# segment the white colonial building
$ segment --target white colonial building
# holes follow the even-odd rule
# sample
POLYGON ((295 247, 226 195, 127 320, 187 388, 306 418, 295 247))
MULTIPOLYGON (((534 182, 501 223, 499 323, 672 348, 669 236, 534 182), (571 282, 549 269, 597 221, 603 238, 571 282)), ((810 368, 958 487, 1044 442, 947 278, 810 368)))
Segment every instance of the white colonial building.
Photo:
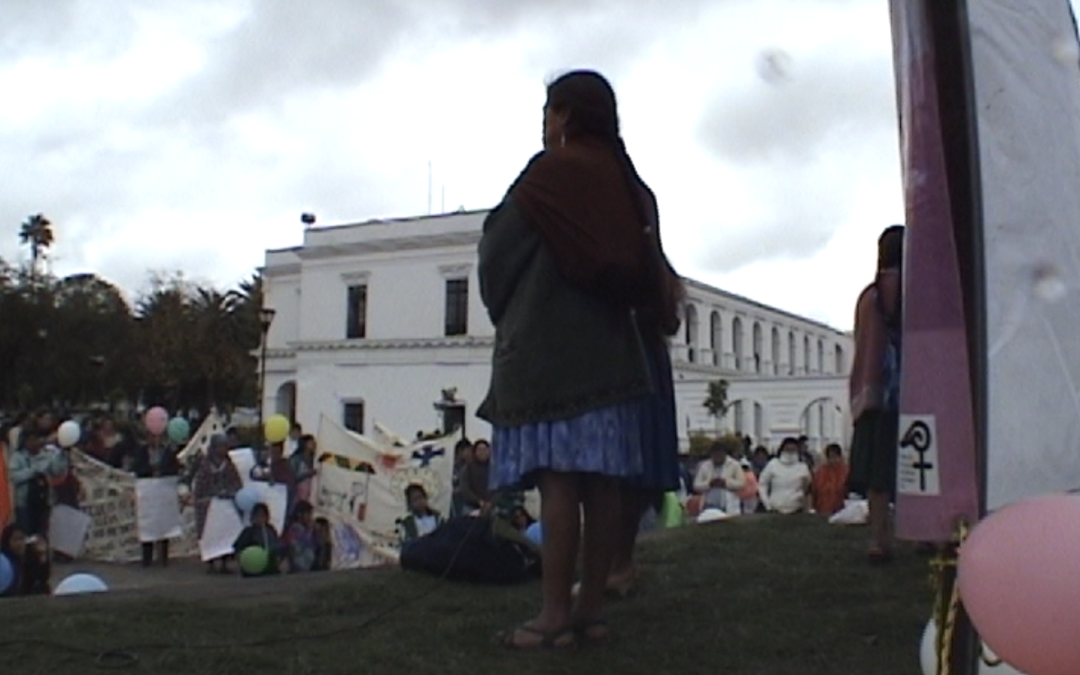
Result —
MULTIPOLYGON (((323 414, 356 430, 369 432, 374 421, 407 436, 462 421, 470 437, 486 437, 491 429, 474 414, 487 389, 494 330, 479 297, 475 254, 486 212, 478 211, 306 229, 302 247, 267 251, 264 271, 265 303, 277 312, 268 334, 264 413, 286 413, 313 432, 323 414)), ((685 446, 693 432, 739 431, 769 445, 788 435, 808 434, 814 445, 847 439, 847 374, 852 347, 849 335, 826 326, 690 280, 684 325, 672 346, 681 438, 685 446), (730 409, 722 421, 711 418, 703 405, 710 381, 727 380, 730 409)))

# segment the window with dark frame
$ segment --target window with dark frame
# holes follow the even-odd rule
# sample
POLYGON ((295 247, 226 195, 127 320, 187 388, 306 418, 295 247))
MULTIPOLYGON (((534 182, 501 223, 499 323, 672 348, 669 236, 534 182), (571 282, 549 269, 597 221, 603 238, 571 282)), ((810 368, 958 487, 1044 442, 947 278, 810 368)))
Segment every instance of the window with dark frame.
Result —
POLYGON ((345 428, 359 434, 364 434, 364 425, 365 407, 363 401, 351 401, 343 404, 343 424, 345 428))
POLYGON ((366 338, 366 328, 367 298, 368 288, 366 284, 350 285, 347 290, 347 316, 346 339, 359 339, 366 338))
POLYGON ((446 298, 444 336, 459 336, 466 335, 468 331, 468 278, 459 278, 446 280, 445 294, 446 298))

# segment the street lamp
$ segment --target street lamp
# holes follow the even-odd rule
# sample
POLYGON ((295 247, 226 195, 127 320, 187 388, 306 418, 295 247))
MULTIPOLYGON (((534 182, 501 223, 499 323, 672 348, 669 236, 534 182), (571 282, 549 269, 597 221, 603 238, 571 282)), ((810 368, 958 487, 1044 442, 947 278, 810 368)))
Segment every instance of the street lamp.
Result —
POLYGON ((260 357, 259 391, 258 410, 258 436, 260 449, 264 449, 265 443, 265 436, 263 414, 263 410, 265 402, 267 339, 268 333, 276 312, 273 308, 263 307, 259 311, 259 317, 261 332, 260 357))

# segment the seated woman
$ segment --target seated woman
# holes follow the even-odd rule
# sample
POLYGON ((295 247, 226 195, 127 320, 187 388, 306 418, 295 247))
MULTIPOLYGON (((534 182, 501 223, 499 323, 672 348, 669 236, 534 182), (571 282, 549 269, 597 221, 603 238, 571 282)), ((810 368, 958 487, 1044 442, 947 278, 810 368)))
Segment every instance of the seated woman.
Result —
POLYGON ((239 558, 243 551, 250 547, 262 547, 267 553, 268 564, 263 571, 254 573, 242 569, 242 576, 260 576, 276 574, 280 573, 280 560, 284 557, 285 551, 275 528, 269 523, 270 515, 268 506, 262 502, 254 506, 251 513, 251 524, 244 529, 234 543, 234 552, 239 558))
POLYGON ((759 477, 759 494, 761 503, 767 511, 788 514, 803 512, 808 508, 807 495, 811 482, 809 466, 800 460, 798 439, 786 438, 781 444, 777 458, 771 459, 759 477))
POLYGON ((844 508, 849 471, 848 466, 844 459, 842 447, 835 443, 827 446, 825 450, 826 461, 814 471, 812 486, 812 494, 815 512, 830 516, 844 508))
POLYGON ((0 535, 0 554, 8 558, 14 573, 14 579, 7 589, 0 589, 0 597, 28 595, 47 595, 51 593, 50 579, 51 569, 48 545, 44 538, 40 536, 27 537, 16 525, 12 524, 6 527, 0 535))

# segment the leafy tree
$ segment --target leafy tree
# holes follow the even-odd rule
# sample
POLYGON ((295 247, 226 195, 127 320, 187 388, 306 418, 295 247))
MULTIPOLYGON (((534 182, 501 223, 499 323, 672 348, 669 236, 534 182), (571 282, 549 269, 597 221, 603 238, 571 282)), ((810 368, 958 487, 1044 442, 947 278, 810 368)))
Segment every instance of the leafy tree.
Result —
POLYGON ((151 274, 147 289, 138 296, 132 308, 119 288, 94 274, 84 273, 57 279, 40 264, 54 240, 52 225, 41 213, 27 218, 19 232, 20 241, 31 248, 30 265, 13 266, 0 259, 0 406, 9 409, 42 406, 81 407, 93 404, 116 405, 123 401, 162 405, 174 411, 194 407, 205 410, 215 405, 223 409, 256 403, 257 361, 254 355, 261 337, 259 318, 262 301, 262 282, 258 273, 242 281, 237 287, 224 290, 190 282, 181 273, 151 274))
POLYGON ((718 432, 720 422, 726 414, 729 406, 728 401, 728 389, 729 383, 724 379, 720 379, 708 383, 707 396, 703 402, 703 405, 714 420, 718 432))

